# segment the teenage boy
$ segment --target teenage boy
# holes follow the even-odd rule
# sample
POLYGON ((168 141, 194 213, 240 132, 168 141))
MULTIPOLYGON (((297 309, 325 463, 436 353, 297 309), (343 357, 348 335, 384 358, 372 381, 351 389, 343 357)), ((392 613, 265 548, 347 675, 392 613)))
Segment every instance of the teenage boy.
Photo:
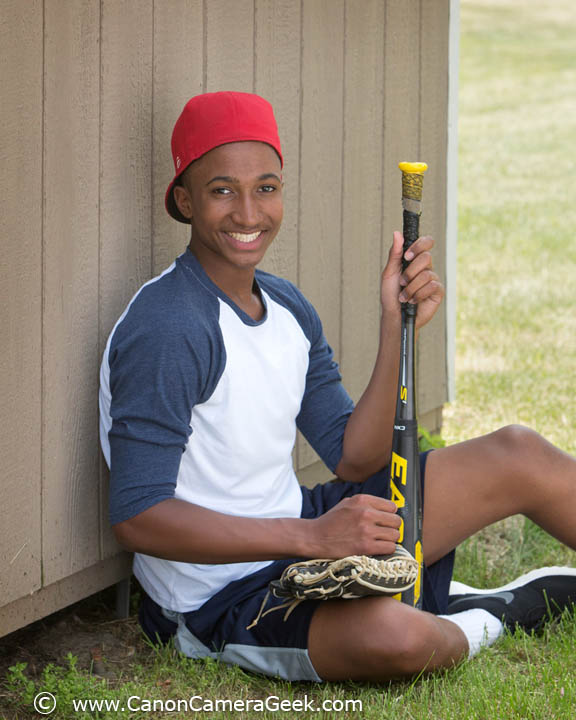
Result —
MULTIPOLYGON (((175 125, 172 141, 175 176, 165 196, 169 215, 191 227, 190 245, 174 264, 139 290, 116 325, 108 341, 101 369, 101 443, 111 470, 111 520, 119 543, 135 553, 134 572, 144 591, 140 618, 147 635, 164 641, 175 635, 176 646, 191 657, 213 656, 248 669, 293 680, 380 680, 451 666, 498 638, 505 626, 535 627, 576 600, 576 569, 545 567, 492 592, 480 593, 462 586, 449 598, 454 548, 483 526, 521 512, 563 542, 576 548, 576 461, 527 428, 513 426, 421 457, 424 490, 423 539, 425 566, 422 612, 388 597, 302 602, 288 615, 271 611, 254 624, 271 580, 296 558, 391 554, 399 537, 397 508, 387 497, 386 467, 390 457, 399 353, 401 301, 418 303, 417 328, 424 326, 436 312, 445 292, 431 264, 432 238, 422 236, 405 255, 411 264, 402 272, 402 235, 396 232, 382 278, 380 343, 371 380, 356 407, 347 395, 315 309, 292 283, 256 269, 279 230, 282 218, 282 152, 272 108, 264 99, 252 94, 225 92, 200 95, 189 101, 175 125), (300 488, 290 459, 298 427, 339 480, 310 490, 300 488)), ((329 179, 316 192, 330 192, 329 179)))

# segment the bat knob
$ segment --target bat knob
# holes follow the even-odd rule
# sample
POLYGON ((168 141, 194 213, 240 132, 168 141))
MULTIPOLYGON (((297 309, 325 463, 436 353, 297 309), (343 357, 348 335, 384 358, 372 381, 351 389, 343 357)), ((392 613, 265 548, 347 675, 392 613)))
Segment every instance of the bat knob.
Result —
POLYGON ((428 168, 427 164, 422 162, 400 162, 398 167, 403 173, 414 174, 423 174, 428 168))

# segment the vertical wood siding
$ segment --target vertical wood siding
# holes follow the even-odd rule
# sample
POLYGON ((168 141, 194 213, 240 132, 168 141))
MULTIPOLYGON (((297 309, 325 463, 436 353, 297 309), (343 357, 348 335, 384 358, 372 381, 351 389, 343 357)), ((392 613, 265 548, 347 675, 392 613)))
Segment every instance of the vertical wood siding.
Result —
POLYGON ((0 446, 2 455, 2 499, 0 503, 0 606, 41 588, 42 517, 41 512, 42 474, 42 204, 43 32, 42 2, 4 2, 0 19, 0 85, 3 91, 0 106, 0 216, 2 220, 2 260, 0 264, 1 324, 0 446))
POLYGON ((43 222, 43 314, 42 325, 43 417, 42 436, 43 472, 42 495, 42 532, 43 584, 48 585, 99 560, 99 489, 95 477, 99 454, 94 442, 94 429, 99 418, 94 398, 98 365, 98 241, 99 104, 99 2, 92 0, 70 3, 51 0, 45 3, 44 33, 43 222))
MULTIPOLYGON (((165 268, 186 247, 188 230, 168 217, 163 208, 164 191, 172 175, 169 133, 188 97, 203 91, 228 90, 256 91, 270 100, 275 108, 284 150, 285 214, 283 228, 262 267, 296 282, 317 307, 351 395, 357 400, 368 380, 378 343, 380 272, 386 260, 392 232, 401 222, 399 160, 424 159, 431 165, 425 183, 423 229, 437 237, 436 266, 444 274, 449 0, 172 0, 168 3, 157 0, 1 0, 0 211, 2 216, 0 440, 3 458, 0 511, 0 634, 63 605, 63 584, 77 576, 93 593, 99 582, 110 583, 123 567, 107 521, 107 474, 98 448, 98 367, 107 336, 129 299, 142 283, 165 268), (15 602, 34 591, 47 602, 31 603, 19 622, 15 602)), ((440 315, 420 338, 420 414, 436 411, 446 399, 445 320, 440 315)), ((300 438, 295 460, 302 470, 317 460, 311 448, 300 438)))
MULTIPOLYGON (((324 331, 337 357, 341 351, 340 320, 341 309, 342 235, 341 225, 343 138, 344 127, 343 116, 344 26, 345 0, 316 0, 303 3, 301 100, 300 210, 298 268, 298 284, 317 310, 323 322, 324 331)), ((317 459, 308 444, 302 438, 299 443, 298 465, 303 467, 317 459)))
POLYGON ((343 112, 344 131, 341 210, 342 255, 340 332, 341 342, 340 363, 342 374, 346 377, 348 391, 357 400, 368 382, 378 346, 380 313, 379 290, 381 272, 387 256, 389 237, 384 237, 382 233, 384 148, 385 133, 384 120, 385 91, 384 54, 386 39, 386 6, 379 0, 367 0, 359 4, 351 0, 346 0, 345 21, 343 112))

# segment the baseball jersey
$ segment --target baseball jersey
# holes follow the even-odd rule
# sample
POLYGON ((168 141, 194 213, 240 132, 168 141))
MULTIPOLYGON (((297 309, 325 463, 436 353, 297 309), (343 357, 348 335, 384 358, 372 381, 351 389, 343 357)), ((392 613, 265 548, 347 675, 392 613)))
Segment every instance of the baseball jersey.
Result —
MULTIPOLYGON (((110 522, 116 525, 167 499, 175 498, 226 514, 255 518, 300 517, 303 497, 291 461, 298 427, 330 469, 334 470, 341 457, 343 432, 353 405, 344 388, 316 311, 292 283, 257 269, 254 279, 265 309, 262 319, 254 321, 213 283, 189 249, 160 275, 144 285, 135 295, 111 332, 103 357, 100 376, 100 433, 103 452, 110 469, 110 522)), ((211 565, 171 561, 136 553, 133 571, 149 596, 166 609, 184 613, 196 609, 225 586, 268 565, 269 561, 211 565)))

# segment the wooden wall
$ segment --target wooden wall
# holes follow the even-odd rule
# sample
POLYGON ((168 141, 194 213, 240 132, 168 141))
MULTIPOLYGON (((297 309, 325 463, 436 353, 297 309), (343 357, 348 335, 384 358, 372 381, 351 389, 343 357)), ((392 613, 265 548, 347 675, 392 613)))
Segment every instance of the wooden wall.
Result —
MULTIPOLYGON (((9 0, 0 0, 0 214, 2 218, 0 444, 2 461, 0 515, 0 636, 126 576, 128 558, 118 551, 107 524, 107 479, 98 445, 97 389, 99 360, 109 331, 135 290, 186 248, 187 228, 172 221, 163 209, 163 193, 172 175, 169 133, 186 99, 204 90, 256 90, 275 105, 285 156, 285 225, 263 267, 295 281, 318 308, 351 394, 357 399, 368 379, 378 340, 379 280, 392 233, 401 221, 399 159, 424 159, 431 165, 426 178, 422 229, 437 237, 436 267, 444 273, 449 0, 9 0)), ((445 320, 439 315, 420 340, 420 414, 436 425, 446 394, 445 320)), ((300 439, 296 461, 304 476, 320 476, 313 451, 300 439)))

